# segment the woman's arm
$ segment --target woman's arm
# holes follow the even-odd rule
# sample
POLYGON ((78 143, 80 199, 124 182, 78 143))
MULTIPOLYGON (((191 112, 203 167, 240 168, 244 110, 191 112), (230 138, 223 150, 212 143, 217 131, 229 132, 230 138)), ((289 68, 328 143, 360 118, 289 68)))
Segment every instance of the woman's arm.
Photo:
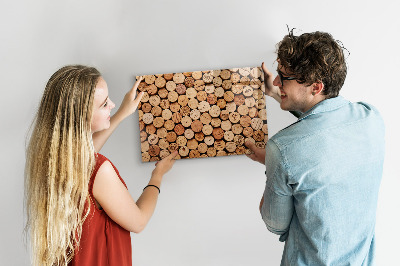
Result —
MULTIPOLYGON (((132 232, 139 233, 145 228, 153 213, 158 199, 159 192, 157 188, 151 186, 146 188, 136 202, 133 199, 127 189, 120 180, 118 176, 110 162, 106 160, 100 167, 95 178, 93 188, 93 195, 96 200, 111 219, 127 230, 132 232)), ((175 160, 173 159, 177 154, 176 150, 170 155, 157 163, 150 180, 148 184, 160 187, 164 175, 170 170, 173 165, 175 160)))
POLYGON ((131 90, 126 94, 121 105, 115 114, 111 117, 110 122, 110 128, 94 133, 92 136, 94 147, 96 152, 99 152, 107 140, 113 132, 124 119, 130 115, 135 112, 143 96, 143 92, 139 93, 136 97, 137 88, 143 78, 141 76, 135 83, 131 90))

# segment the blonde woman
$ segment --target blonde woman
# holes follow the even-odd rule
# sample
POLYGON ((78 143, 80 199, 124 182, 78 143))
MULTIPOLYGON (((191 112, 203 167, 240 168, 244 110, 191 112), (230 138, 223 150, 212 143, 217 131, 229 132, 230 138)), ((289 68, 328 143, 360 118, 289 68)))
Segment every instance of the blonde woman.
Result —
POLYGON ((124 182, 114 165, 105 157, 98 153, 119 123, 135 111, 143 95, 136 93, 140 79, 126 95, 118 111, 110 119, 110 112, 115 106, 109 97, 107 84, 95 68, 77 65, 62 67, 52 75, 46 86, 35 121, 27 152, 25 185, 27 216, 27 228, 30 234, 33 265, 132 265, 130 232, 140 233, 147 224, 155 209, 163 176, 173 165, 176 152, 157 163, 149 182, 136 202, 131 197, 124 182))

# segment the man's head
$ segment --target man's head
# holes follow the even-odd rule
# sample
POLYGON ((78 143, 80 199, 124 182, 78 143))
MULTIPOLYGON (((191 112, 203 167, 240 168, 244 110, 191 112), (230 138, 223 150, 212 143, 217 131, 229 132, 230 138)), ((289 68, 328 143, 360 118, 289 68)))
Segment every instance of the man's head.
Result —
POLYGON ((342 46, 328 33, 321 32, 305 33, 299 36, 294 36, 292 29, 277 46, 277 60, 279 64, 278 69, 284 69, 287 76, 295 77, 297 82, 308 86, 314 83, 323 83, 323 89, 320 93, 327 98, 332 98, 338 96, 340 90, 344 83, 347 73, 347 69, 342 46))

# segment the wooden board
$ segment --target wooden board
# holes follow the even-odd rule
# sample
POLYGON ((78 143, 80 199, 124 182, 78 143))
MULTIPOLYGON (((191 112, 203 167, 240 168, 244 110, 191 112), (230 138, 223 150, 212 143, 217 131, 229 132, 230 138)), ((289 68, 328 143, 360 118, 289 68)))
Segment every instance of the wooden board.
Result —
POLYGON ((179 154, 176 159, 238 155, 250 152, 243 144, 247 139, 264 149, 268 136, 267 117, 264 90, 263 75, 260 67, 245 67, 228 69, 149 75, 145 75, 138 88, 139 91, 145 91, 144 95, 138 107, 142 162, 156 161, 166 157, 173 151, 178 150, 179 154))

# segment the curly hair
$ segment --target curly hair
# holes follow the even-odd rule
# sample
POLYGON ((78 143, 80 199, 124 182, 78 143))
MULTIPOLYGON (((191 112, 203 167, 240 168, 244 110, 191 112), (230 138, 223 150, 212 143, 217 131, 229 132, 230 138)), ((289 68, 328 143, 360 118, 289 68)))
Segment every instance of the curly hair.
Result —
POLYGON ((315 82, 321 82, 325 85, 322 93, 328 98, 332 98, 338 96, 339 92, 343 85, 347 74, 347 67, 343 51, 344 48, 340 42, 335 40, 329 33, 321 32, 317 31, 312 33, 305 33, 299 36, 295 36, 292 29, 277 45, 277 61, 283 66, 287 72, 296 77, 298 82, 302 84, 304 83, 308 86, 315 82))

